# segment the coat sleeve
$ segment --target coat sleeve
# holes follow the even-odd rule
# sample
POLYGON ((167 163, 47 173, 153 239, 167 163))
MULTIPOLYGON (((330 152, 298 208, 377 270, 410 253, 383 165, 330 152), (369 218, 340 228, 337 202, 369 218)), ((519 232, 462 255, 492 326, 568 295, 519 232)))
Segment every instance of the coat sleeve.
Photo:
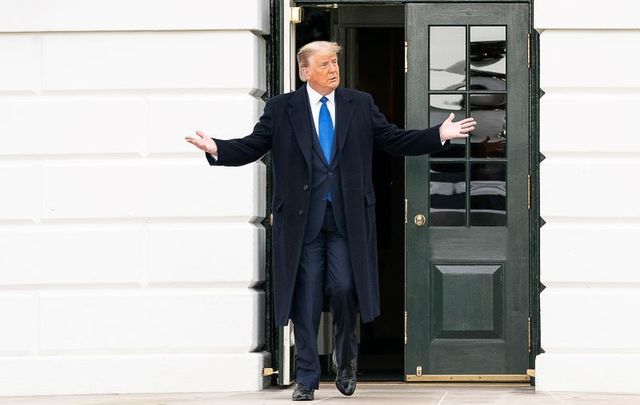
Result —
POLYGON ((272 137, 274 130, 274 122, 273 109, 270 101, 267 101, 264 111, 258 122, 256 124, 251 134, 242 138, 227 140, 212 138, 215 142, 218 149, 217 160, 207 152, 205 155, 210 165, 223 166, 241 166, 255 161, 259 159, 271 149, 272 137))
POLYGON ((450 142, 447 140, 443 146, 440 138, 439 129, 441 124, 422 130, 403 130, 398 128, 393 124, 388 122, 386 118, 379 110, 372 98, 369 94, 369 106, 375 147, 392 154, 401 155, 414 156, 421 155, 449 148, 450 142))

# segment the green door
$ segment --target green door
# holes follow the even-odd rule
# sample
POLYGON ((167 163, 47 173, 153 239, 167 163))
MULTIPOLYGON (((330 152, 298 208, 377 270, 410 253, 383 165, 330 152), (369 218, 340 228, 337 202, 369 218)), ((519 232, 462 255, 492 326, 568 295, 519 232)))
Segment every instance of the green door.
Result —
POLYGON ((520 3, 428 3, 407 5, 406 22, 407 54, 407 128, 422 128, 440 123, 453 111, 456 121, 471 115, 479 123, 469 139, 453 143, 449 150, 426 157, 406 158, 406 229, 405 375, 406 381, 525 381, 528 364, 529 243, 528 202, 529 164, 529 96, 528 47, 529 5, 520 3))

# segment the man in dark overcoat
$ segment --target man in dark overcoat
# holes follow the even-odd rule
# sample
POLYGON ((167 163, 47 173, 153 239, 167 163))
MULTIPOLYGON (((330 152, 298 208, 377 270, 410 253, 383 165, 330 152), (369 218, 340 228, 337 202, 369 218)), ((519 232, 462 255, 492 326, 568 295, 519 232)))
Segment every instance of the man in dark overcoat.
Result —
POLYGON ((372 158, 374 147, 398 155, 421 155, 447 148, 450 139, 467 137, 476 124, 472 117, 453 123, 453 113, 443 123, 423 130, 402 130, 387 121, 367 93, 339 87, 338 43, 318 41, 305 45, 298 53, 299 75, 306 84, 294 92, 276 96, 267 101, 263 113, 251 134, 241 139, 223 140, 209 137, 197 130, 195 136, 187 136, 186 140, 204 151, 210 164, 216 166, 237 166, 254 162, 271 150, 273 177, 273 291, 276 326, 284 326, 292 319, 296 341, 296 384, 292 400, 312 400, 320 379, 320 365, 317 348, 317 336, 324 295, 328 296, 335 327, 335 359, 337 369, 336 386, 345 395, 353 394, 356 384, 354 361, 357 355, 356 322, 358 311, 363 322, 370 322, 380 313, 378 281, 374 191, 372 180, 372 158))

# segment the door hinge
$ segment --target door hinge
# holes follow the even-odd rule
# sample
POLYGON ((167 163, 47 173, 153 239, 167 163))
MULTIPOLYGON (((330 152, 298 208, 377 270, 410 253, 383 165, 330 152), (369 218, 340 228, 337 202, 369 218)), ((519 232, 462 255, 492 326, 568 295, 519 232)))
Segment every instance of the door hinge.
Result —
POLYGON ((404 48, 404 70, 406 74, 408 70, 408 41, 405 41, 404 48))
POLYGON ((408 336, 407 332, 408 318, 408 314, 406 310, 404 313, 404 343, 406 346, 408 338, 406 337, 408 336))
POLYGON ((531 66, 531 35, 529 34, 527 34, 527 63, 529 69, 531 66))
POLYGON ((422 375, 422 368, 421 366, 417 366, 416 369, 416 375, 417 377, 421 377, 422 375))
POLYGON ((528 352, 531 353, 532 349, 532 335, 531 322, 531 317, 528 317, 528 352))
POLYGON ((290 7, 290 22, 294 24, 298 24, 302 22, 303 20, 303 8, 301 7, 290 7))
POLYGON ((530 211, 531 207, 531 174, 528 174, 527 177, 527 207, 530 211))
POLYGON ((408 199, 405 199, 404 202, 404 223, 407 224, 408 220, 408 199))
POLYGON ((274 374, 278 374, 278 370, 274 370, 273 368, 264 368, 263 371, 263 376, 270 376, 274 374))

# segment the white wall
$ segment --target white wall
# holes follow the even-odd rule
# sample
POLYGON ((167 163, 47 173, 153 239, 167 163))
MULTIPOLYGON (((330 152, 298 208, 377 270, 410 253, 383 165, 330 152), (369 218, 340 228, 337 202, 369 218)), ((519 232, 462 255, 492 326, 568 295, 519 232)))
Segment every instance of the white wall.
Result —
POLYGON ((264 292, 255 286, 264 279, 264 230, 258 223, 265 214, 264 193, 265 169, 260 163, 240 168, 210 168, 201 154, 183 140, 197 129, 229 139, 249 133, 263 106, 259 98, 265 91, 265 43, 261 36, 269 30, 268 1, 153 0, 5 0, 0 3, 0 326, 0 395, 16 395, 254 390, 263 387, 262 369, 268 355, 260 350, 264 340, 264 292))
POLYGON ((543 353, 536 358, 536 389, 546 391, 640 392, 637 371, 640 367, 640 326, 638 320, 640 305, 640 262, 637 255, 640 238, 640 192, 637 178, 640 171, 640 129, 635 122, 640 106, 640 78, 637 67, 640 63, 640 4, 634 0, 613 0, 605 2, 588 2, 577 0, 534 0, 535 26, 541 33, 541 87, 546 93, 541 99, 540 135, 541 151, 547 158, 541 164, 541 215, 548 222, 541 230, 541 281, 547 287, 541 295, 541 328, 543 353))

